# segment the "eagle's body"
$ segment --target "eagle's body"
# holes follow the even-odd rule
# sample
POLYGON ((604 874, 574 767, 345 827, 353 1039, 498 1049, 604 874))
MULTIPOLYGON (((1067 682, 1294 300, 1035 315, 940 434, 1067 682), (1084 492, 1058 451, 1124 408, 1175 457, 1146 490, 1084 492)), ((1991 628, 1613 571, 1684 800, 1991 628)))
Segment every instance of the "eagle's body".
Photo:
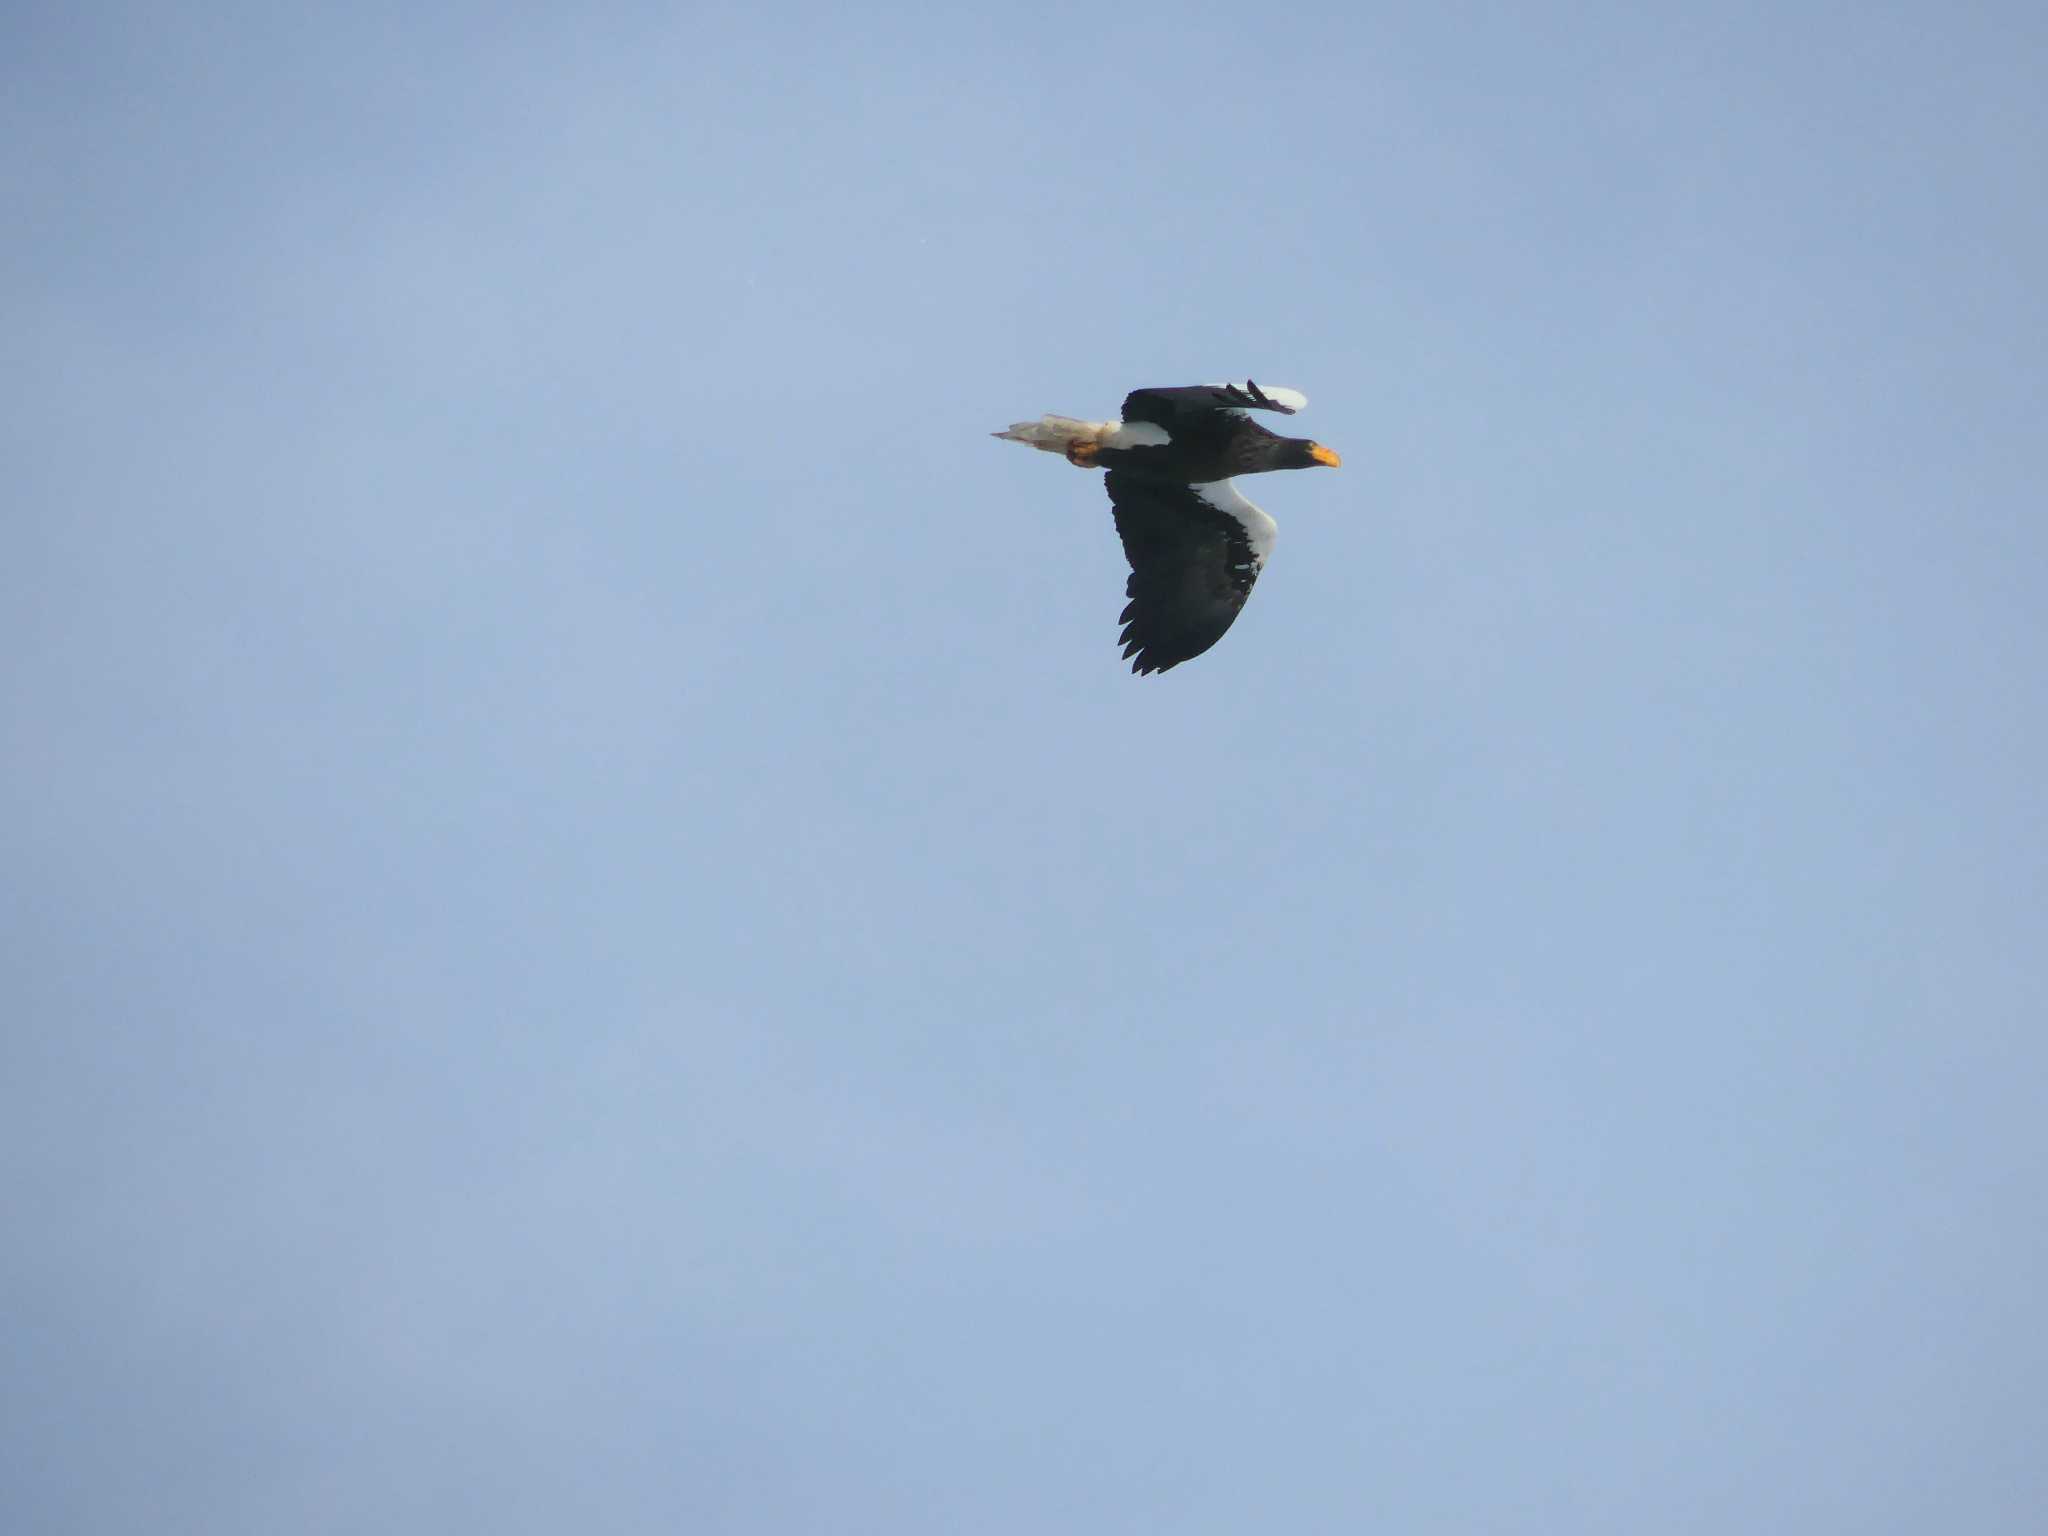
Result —
POLYGON ((1121 422, 1090 422, 1055 416, 1015 425, 995 436, 1064 455, 1079 468, 1107 468, 1106 485, 1131 571, 1121 639, 1134 673, 1164 671, 1212 647, 1235 621, 1272 547, 1277 525, 1230 483, 1235 475, 1339 463, 1338 455, 1309 440, 1279 437, 1249 417, 1254 408, 1291 414, 1307 404, 1295 390, 1264 389, 1248 384, 1139 389, 1126 396, 1121 422))

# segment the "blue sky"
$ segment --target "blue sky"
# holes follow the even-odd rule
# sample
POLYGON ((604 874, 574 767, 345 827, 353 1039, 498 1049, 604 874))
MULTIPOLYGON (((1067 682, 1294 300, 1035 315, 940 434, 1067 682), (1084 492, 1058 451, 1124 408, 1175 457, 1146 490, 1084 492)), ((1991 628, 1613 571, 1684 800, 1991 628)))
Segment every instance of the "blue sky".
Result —
POLYGON ((2044 635, 2048 23, 2036 6, 1177 6, 846 10, 834 7, 12 7, 0 23, 4 455, 14 555, 0 569, 3 711, 0 1522, 15 1531, 1843 1532, 2025 1529, 2048 1500, 2048 1119, 2044 635), (1246 376, 1300 388, 1345 469, 1252 482, 1282 533, 1246 614, 1217 650, 1161 678, 1132 679, 1115 655, 1123 570, 1099 483, 985 434, 1038 411, 1110 415, 1128 387, 1246 376))

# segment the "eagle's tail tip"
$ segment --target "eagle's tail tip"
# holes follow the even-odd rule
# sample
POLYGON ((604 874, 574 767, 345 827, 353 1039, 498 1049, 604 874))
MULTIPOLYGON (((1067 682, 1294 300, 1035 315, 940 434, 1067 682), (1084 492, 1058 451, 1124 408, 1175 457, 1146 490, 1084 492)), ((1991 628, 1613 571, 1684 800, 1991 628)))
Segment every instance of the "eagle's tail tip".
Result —
POLYGON ((1034 421, 1012 423, 1007 429, 990 434, 999 439, 1018 442, 1045 452, 1066 454, 1071 446, 1077 443, 1096 443, 1112 424, 1088 422, 1049 413, 1034 421))

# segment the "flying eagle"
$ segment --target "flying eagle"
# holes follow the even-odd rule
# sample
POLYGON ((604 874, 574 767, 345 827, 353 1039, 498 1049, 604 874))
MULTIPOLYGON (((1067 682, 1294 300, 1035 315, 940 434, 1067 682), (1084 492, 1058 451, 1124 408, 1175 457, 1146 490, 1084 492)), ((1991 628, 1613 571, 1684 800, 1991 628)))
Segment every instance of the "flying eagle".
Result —
POLYGON ((1341 464, 1337 453, 1311 440, 1278 436, 1250 418, 1251 409, 1293 414, 1308 403, 1299 392, 1247 383, 1138 389, 1126 396, 1120 422, 1090 422, 1050 414, 991 435, 1064 456, 1078 468, 1107 468, 1106 487, 1131 571, 1120 639, 1135 674, 1162 672, 1211 648, 1240 613, 1274 543, 1276 523, 1237 491, 1232 475, 1341 464))

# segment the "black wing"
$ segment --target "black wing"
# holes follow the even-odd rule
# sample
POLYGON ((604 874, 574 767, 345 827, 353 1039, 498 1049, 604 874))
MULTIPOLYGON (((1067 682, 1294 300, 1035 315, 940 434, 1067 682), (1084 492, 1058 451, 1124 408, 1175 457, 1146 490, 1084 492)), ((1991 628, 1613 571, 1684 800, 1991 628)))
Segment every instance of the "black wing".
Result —
POLYGON ((1125 422, 1144 421, 1171 427, 1175 421, 1194 413, 1254 409, 1272 410, 1284 414, 1294 414, 1295 406, 1272 399, 1252 381, 1248 380, 1243 387, 1233 384, 1137 389, 1127 396, 1122 409, 1122 417, 1125 422))
POLYGON ((1243 607, 1263 563, 1244 521, 1202 499, 1190 485, 1151 479, 1122 471, 1110 471, 1105 479, 1117 526, 1132 571, 1125 588, 1130 601, 1121 614, 1123 654, 1139 675, 1166 670, 1209 649, 1226 633, 1243 607))

